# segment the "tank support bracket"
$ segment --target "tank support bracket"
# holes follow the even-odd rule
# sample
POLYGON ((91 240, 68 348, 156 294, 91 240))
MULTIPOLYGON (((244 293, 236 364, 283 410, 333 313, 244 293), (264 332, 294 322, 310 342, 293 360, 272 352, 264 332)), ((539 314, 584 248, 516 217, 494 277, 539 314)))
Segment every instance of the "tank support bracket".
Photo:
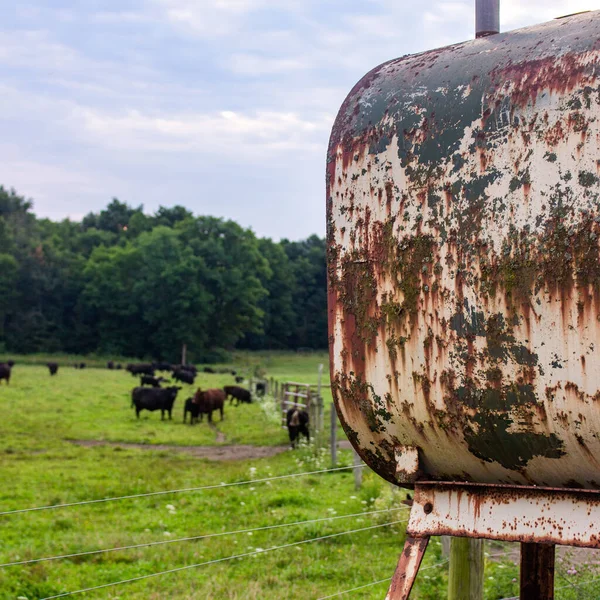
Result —
POLYGON ((553 596, 554 545, 600 548, 600 492, 592 490, 448 482, 417 482, 407 530, 407 539, 385 600, 407 600, 416 578, 430 536, 451 536, 481 538, 522 543, 522 589, 527 592, 523 598, 550 600, 553 596))

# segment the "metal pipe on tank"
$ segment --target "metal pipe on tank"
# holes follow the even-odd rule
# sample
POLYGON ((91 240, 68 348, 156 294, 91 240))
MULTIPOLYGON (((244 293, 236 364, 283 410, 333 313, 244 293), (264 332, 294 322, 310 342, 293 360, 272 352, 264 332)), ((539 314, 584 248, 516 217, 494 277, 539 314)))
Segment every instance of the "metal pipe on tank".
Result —
POLYGON ((480 38, 499 33, 500 29, 500 0, 476 0, 476 38, 480 38))

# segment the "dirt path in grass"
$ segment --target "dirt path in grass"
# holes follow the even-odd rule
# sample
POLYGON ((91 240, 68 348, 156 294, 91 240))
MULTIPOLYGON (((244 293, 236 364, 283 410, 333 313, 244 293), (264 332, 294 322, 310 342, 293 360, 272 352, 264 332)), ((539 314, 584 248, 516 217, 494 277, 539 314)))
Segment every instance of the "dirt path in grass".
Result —
MULTIPOLYGON (((95 447, 102 446, 117 447, 125 449, 139 449, 153 451, 172 451, 184 453, 200 458, 217 461, 258 459, 271 457, 288 450, 289 446, 262 446, 240 445, 202 446, 185 446, 158 444, 124 443, 90 440, 68 440, 73 444, 85 447, 95 447)), ((351 448, 348 440, 338 441, 338 448, 351 448)), ((225 436, 217 430, 217 442, 220 437, 224 440, 225 436)))
POLYGON ((151 451, 171 451, 185 453, 200 458, 217 461, 238 460, 242 460, 264 458, 272 457, 287 450, 289 446, 261 446, 239 445, 204 446, 185 446, 158 444, 122 443, 111 442, 92 440, 70 440, 70 442, 79 446, 88 447, 96 447, 101 446, 118 447, 124 449, 139 449, 151 451))
POLYGON ((216 440, 215 438, 216 443, 223 444, 226 442, 226 437, 224 433, 220 431, 214 423, 209 423, 209 427, 215 432, 216 440))

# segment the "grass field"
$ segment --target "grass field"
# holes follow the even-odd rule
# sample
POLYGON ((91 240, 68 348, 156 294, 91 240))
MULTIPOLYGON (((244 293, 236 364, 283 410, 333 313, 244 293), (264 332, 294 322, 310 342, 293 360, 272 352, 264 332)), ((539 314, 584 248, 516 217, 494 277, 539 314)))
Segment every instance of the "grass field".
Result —
MULTIPOLYGON (((75 596, 88 598, 177 599, 315 599, 390 577, 403 544, 405 523, 407 516, 403 491, 396 491, 368 470, 360 490, 355 491, 351 472, 343 471, 261 483, 0 516, 0 559, 2 563, 116 547, 336 517, 319 522, 32 564, 0 568, 0 600, 44 598, 66 592, 247 553, 255 554, 75 596), (270 551, 274 547, 373 526, 381 527, 270 551)), ((275 447, 287 445, 285 432, 261 403, 226 408, 225 420, 214 422, 221 436, 205 422, 193 427, 182 424, 182 402, 195 388, 184 385, 175 404, 174 420, 161 422, 159 413, 143 413, 139 422, 130 406, 130 391, 136 380, 126 373, 97 368, 78 370, 64 366, 51 379, 39 356, 26 363, 18 358, 10 386, 0 386, 0 511, 250 480, 329 468, 328 454, 308 447, 260 459, 219 461, 200 459, 181 449, 186 446, 250 445, 275 447), (97 446, 79 445, 96 441, 107 442, 97 446)), ((286 379, 316 383, 318 363, 327 364, 325 354, 293 355, 279 354, 235 355, 233 365, 249 374, 258 368, 282 381, 286 379)), ((445 597, 447 574, 439 540, 431 541, 422 571, 413 598, 434 600, 445 597)), ((518 569, 510 559, 490 559, 486 568, 486 598, 500 599, 518 594, 518 569)), ((587 583, 594 575, 591 567, 577 567, 578 574, 566 575, 571 564, 567 559, 558 566, 558 598, 597 598, 597 586, 587 583)), ((385 596, 385 582, 342 597, 365 599, 385 596)), ((213 388, 233 381, 230 375, 201 375, 196 385, 213 388)), ((509 545, 489 545, 489 553, 505 552, 509 545)), ((340 451, 341 464, 351 463, 350 451, 340 451)))

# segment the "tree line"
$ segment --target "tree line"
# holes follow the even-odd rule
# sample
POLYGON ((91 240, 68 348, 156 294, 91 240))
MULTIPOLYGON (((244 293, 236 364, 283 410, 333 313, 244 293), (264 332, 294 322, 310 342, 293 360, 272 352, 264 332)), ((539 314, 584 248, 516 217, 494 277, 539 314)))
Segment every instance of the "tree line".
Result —
POLYGON ((67 219, 59 222, 35 216, 32 201, 0 186, 0 351, 19 353, 47 352, 91 353, 177 361, 182 345, 187 343, 189 359, 197 361, 218 360, 224 350, 326 348, 327 336, 325 240, 315 235, 301 241, 263 239, 232 221, 208 216, 195 216, 183 206, 161 207, 152 215, 144 214, 143 206, 133 207, 115 198, 99 213, 90 213, 79 223, 67 219))

